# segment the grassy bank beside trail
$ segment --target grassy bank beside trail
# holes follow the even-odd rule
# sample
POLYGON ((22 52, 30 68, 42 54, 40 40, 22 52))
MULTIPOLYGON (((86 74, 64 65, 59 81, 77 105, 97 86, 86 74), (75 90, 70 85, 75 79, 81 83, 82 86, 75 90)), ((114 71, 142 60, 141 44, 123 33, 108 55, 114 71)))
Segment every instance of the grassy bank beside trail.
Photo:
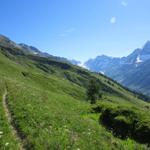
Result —
POLYGON ((117 103, 109 98, 110 99, 104 99, 100 101, 94 106, 93 107, 93 111, 97 113, 101 113, 100 117, 99 118, 99 122, 101 123, 107 128, 113 132, 113 134, 123 139, 125 139, 129 137, 141 143, 143 143, 150 144, 150 104, 141 102, 140 104, 134 105, 136 104, 121 103, 117 103))
POLYGON ((0 81, 0 149, 3 150, 19 150, 18 146, 16 145, 18 145, 18 141, 16 139, 13 135, 11 129, 9 125, 8 120, 6 116, 6 114, 4 110, 3 101, 3 97, 5 90, 5 85, 3 81, 1 79, 0 81))

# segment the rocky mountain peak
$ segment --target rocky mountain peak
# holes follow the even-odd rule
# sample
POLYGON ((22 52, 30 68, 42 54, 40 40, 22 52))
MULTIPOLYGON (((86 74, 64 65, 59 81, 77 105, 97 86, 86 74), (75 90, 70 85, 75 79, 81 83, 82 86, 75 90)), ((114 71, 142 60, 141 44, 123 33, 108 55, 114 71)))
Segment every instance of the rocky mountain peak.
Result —
POLYGON ((141 53, 144 54, 150 54, 150 41, 147 41, 145 45, 144 45, 141 53))
POLYGON ((9 39, 9 38, 5 36, 0 34, 0 46, 7 47, 20 48, 20 46, 14 42, 9 39))

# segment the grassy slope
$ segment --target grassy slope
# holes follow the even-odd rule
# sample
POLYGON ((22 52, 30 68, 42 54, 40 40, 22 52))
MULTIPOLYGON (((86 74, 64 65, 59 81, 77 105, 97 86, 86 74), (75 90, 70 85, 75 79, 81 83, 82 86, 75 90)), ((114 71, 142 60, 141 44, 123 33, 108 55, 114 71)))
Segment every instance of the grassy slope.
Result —
MULTIPOLYGON (((93 75, 100 79, 103 89, 103 100, 97 104, 108 108, 111 105, 117 105, 129 107, 135 107, 143 112, 150 113, 145 107, 150 105, 138 99, 131 93, 114 83, 112 84, 108 83, 107 78, 87 72, 76 67, 65 65, 50 62, 43 62, 43 60, 36 60, 32 57, 29 59, 23 56, 13 57, 9 54, 9 59, 0 53, 0 74, 1 80, 7 84, 8 92, 9 106, 13 116, 14 122, 21 135, 25 140, 25 144, 26 148, 31 149, 96 149, 148 149, 145 145, 141 145, 130 139, 126 140, 121 140, 115 137, 102 126, 98 124, 99 114, 91 114, 91 105, 84 100, 86 99, 84 86, 93 75)), ((3 112, 2 103, 1 106, 1 115, 3 122, 0 126, 0 129, 5 133, 6 131, 9 136, 5 135, 0 140, 1 149, 17 149, 14 146, 16 142, 12 136, 3 112), (6 142, 10 143, 6 148, 5 145, 6 142)), ((4 89, 3 83, 0 88, 4 89)), ((3 94, 3 89, 1 95, 3 94)))
POLYGON ((3 96, 5 88, 4 83, 1 79, 0 81, 0 133, 1 131, 0 136, 0 149, 10 149, 10 147, 13 149, 19 150, 18 146, 17 145, 17 141, 13 135, 12 134, 11 130, 7 121, 7 118, 5 117, 5 113, 2 103, 3 96), (10 143, 9 144, 9 145, 6 144, 10 143))

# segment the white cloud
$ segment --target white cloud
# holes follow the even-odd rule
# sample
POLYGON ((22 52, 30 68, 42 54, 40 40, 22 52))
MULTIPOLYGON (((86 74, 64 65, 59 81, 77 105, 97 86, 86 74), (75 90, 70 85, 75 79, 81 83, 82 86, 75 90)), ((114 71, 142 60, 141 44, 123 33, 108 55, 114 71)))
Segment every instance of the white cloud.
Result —
POLYGON ((111 25, 112 24, 115 24, 117 20, 115 16, 113 16, 110 20, 111 25))
POLYGON ((122 1, 121 4, 122 6, 127 7, 128 3, 126 1, 122 1))
POLYGON ((64 37, 67 36, 75 31, 76 29, 72 27, 73 28, 70 28, 66 29, 63 33, 59 34, 60 37, 64 37))

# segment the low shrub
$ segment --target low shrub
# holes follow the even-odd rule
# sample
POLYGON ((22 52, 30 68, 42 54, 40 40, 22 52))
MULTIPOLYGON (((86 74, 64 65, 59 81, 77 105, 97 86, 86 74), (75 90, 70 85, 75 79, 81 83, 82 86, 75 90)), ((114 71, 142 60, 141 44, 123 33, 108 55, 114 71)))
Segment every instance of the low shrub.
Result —
POLYGON ((107 129, 112 130, 113 134, 119 137, 124 139, 130 137, 134 139, 139 142, 143 143, 147 143, 150 144, 150 125, 148 120, 143 121, 145 120, 141 117, 142 115, 140 111, 135 112, 137 111, 134 110, 134 111, 129 108, 125 108, 118 107, 114 108, 107 108, 105 109, 101 112, 100 121, 103 125, 107 127, 107 129))
POLYGON ((146 143, 150 144, 150 124, 147 123, 149 122, 138 122, 135 129, 133 137, 135 137, 133 138, 142 143, 146 143))

